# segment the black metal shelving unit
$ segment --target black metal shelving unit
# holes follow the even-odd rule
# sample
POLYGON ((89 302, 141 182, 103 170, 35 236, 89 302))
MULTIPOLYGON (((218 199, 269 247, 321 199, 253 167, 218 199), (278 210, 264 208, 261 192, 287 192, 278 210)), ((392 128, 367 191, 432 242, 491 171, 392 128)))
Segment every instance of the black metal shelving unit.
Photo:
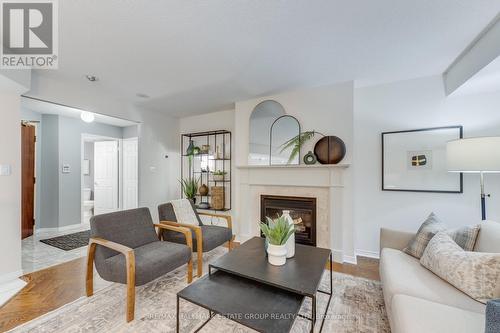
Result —
MULTIPOLYGON (((209 189, 208 195, 202 196, 198 192, 196 198, 196 206, 201 209, 217 211, 227 211, 231 210, 232 171, 232 162, 231 153, 232 141, 231 132, 226 130, 211 131, 181 134, 181 179, 192 177, 200 178, 199 187, 203 184, 207 185, 209 189), (224 199, 225 207, 222 209, 211 209, 211 186, 222 186, 224 189, 224 199), (208 152, 191 155, 187 155, 186 153, 191 141, 193 141, 194 146, 200 148, 204 145, 211 146, 208 152), (211 172, 218 171, 226 172, 223 180, 214 180, 211 172), (210 208, 200 208, 199 203, 208 203, 210 208)), ((182 197, 185 196, 181 189, 182 197)))

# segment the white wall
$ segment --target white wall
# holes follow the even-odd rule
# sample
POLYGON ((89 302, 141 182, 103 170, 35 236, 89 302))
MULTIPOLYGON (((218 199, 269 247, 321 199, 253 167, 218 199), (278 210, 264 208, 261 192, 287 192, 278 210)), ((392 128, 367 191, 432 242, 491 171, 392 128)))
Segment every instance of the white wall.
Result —
MULTIPOLYGON (((339 137, 345 142, 347 149, 347 154, 342 163, 351 163, 353 151, 353 82, 347 82, 338 84, 288 92, 235 103, 234 139, 235 143, 235 160, 237 166, 248 165, 249 137, 249 118, 255 106, 266 99, 275 100, 282 104, 287 114, 295 117, 300 121, 302 131, 316 130, 326 135, 335 135, 339 137)), ((350 167, 344 171, 344 187, 341 198, 343 207, 341 221, 337 221, 332 228, 332 239, 333 249, 340 253, 346 258, 352 260, 354 253, 352 214, 352 181, 350 167)), ((245 203, 241 202, 239 185, 240 181, 240 171, 236 170, 236 176, 234 180, 235 188, 235 209, 236 221, 240 220, 238 215, 245 203)), ((305 145, 301 152, 301 157, 314 147, 314 143, 321 137, 316 137, 305 145)))
POLYGON ((140 122, 139 129, 139 205, 149 207, 154 220, 157 221, 157 205, 161 203, 178 197, 177 177, 179 165, 179 120, 159 113, 147 110, 126 100, 119 100, 111 98, 102 88, 98 82, 92 83, 82 79, 74 82, 58 81, 48 77, 33 75, 32 89, 25 95, 90 111, 140 122))
MULTIPOLYGON (((179 123, 180 134, 199 132, 214 130, 228 130, 232 132, 233 136, 233 141, 231 144, 232 149, 231 153, 232 159, 232 174, 234 175, 235 171, 234 154, 235 153, 234 146, 234 109, 232 110, 226 110, 188 117, 180 118, 179 123)), ((235 190, 235 185, 232 181, 231 199, 232 205, 234 208, 235 190)), ((233 227, 233 231, 236 235, 239 229, 238 224, 234 220, 233 227)), ((233 211, 223 213, 233 216, 233 211)), ((176 177, 180 178, 180 168, 176 177)), ((180 195, 180 185, 178 185, 179 193, 180 195)), ((180 166, 180 160, 179 162, 179 168, 180 166)))
POLYGON ((179 197, 178 177, 180 160, 179 147, 179 120, 155 112, 143 110, 137 110, 140 116, 142 122, 139 127, 139 206, 144 207, 149 207, 155 223, 158 221, 158 215, 157 208, 160 203, 163 203, 179 197))
MULTIPOLYGON (((352 154, 353 132, 352 106, 353 102, 353 82, 347 82, 338 84, 288 92, 244 101, 236 102, 235 107, 236 111, 235 116, 236 165, 246 165, 249 147, 249 118, 255 106, 265 100, 275 100, 283 105, 286 113, 297 118, 301 125, 301 131, 315 130, 327 135, 335 135, 341 138, 346 144, 347 154, 343 162, 350 163, 352 154)), ((316 137, 304 146, 301 152, 301 157, 313 148, 313 144, 321 137, 316 137)))
MULTIPOLYGON (((381 132, 452 125, 464 125, 464 137, 495 135, 500 135, 500 92, 496 93, 445 97, 444 87, 440 75, 382 85, 355 89, 354 98, 354 156, 353 163, 355 244, 359 254, 378 254, 380 228, 385 227, 411 231, 415 231, 432 210, 450 227, 476 223, 480 220, 479 189, 479 179, 477 175, 464 175, 464 194, 441 194, 381 191, 381 132)), ((493 195, 488 201, 488 218, 500 220, 500 175, 486 175, 486 190, 493 195)))
POLYGON ((18 277, 21 272, 21 243, 20 210, 21 186, 21 166, 20 153, 21 149, 20 116, 20 95, 13 93, 8 93, 0 92, 0 100, 2 119, 0 122, 0 164, 11 165, 12 174, 9 176, 0 176, 0 219, 1 223, 0 242, 0 285, 4 282, 18 277))

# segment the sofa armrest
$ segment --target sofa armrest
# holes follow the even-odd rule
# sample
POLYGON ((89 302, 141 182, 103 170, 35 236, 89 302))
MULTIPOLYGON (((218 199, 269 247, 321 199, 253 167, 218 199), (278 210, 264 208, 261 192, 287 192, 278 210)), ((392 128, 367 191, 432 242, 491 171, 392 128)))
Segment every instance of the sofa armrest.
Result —
POLYGON ((391 229, 381 228, 380 233, 380 252, 384 248, 391 248, 395 249, 402 250, 407 246, 410 241, 415 235, 414 233, 395 230, 391 229))

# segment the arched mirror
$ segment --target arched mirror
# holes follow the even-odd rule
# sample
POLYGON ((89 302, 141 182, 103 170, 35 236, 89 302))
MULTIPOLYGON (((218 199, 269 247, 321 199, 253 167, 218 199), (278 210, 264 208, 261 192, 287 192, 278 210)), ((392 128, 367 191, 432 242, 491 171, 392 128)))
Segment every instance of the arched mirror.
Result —
POLYGON ((285 110, 281 104, 272 100, 267 100, 258 104, 254 109, 250 117, 250 129, 248 164, 251 165, 270 165, 270 142, 269 140, 271 127, 276 120, 285 114, 285 110))
POLYGON ((286 115, 278 118, 271 126, 270 139, 270 164, 273 165, 300 164, 300 149, 297 141, 299 140, 300 134, 300 125, 297 119, 292 116, 286 115))

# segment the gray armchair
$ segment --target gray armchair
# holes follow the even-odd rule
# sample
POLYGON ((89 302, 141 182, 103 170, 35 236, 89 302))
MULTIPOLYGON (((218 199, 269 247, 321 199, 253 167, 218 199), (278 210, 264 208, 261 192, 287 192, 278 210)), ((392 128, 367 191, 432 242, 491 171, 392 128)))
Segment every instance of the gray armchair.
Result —
POLYGON ((192 282, 192 237, 190 229, 178 226, 154 224, 148 207, 129 210, 95 216, 90 220, 91 230, 91 237, 89 243, 87 263, 86 290, 88 296, 93 296, 93 265, 94 261, 98 273, 105 280, 120 283, 127 285, 127 322, 133 321, 135 304, 135 287, 151 281, 187 263, 188 267, 188 283, 192 282), (160 230, 169 230, 170 232, 182 234, 185 239, 184 244, 160 241, 160 230), (154 230, 158 227, 158 233, 154 230))
MULTIPOLYGON (((232 232, 232 221, 231 216, 225 215, 206 213, 197 211, 192 201, 191 205, 196 215, 199 225, 197 226, 183 223, 177 219, 175 212, 171 203, 162 204, 158 206, 160 224, 179 227, 179 226, 191 229, 192 233, 193 251, 197 251, 197 276, 201 278, 203 270, 203 252, 207 252, 228 242, 229 252, 232 248, 233 235, 232 232), (208 225, 203 224, 200 215, 208 216, 225 219, 227 223, 227 227, 208 225)), ((177 243, 185 243, 186 239, 183 235, 169 231, 171 230, 162 230, 164 240, 177 243)))

